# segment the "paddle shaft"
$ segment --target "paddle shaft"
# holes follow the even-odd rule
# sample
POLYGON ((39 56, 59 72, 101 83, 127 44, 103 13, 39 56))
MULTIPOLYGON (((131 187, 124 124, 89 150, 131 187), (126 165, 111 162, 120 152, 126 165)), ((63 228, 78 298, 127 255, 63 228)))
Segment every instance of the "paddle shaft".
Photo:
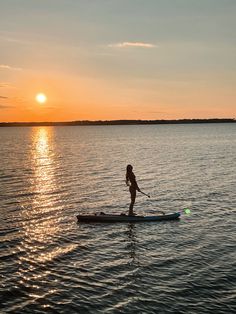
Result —
POLYGON ((145 193, 140 190, 141 193, 149 198, 150 198, 150 195, 149 195, 145 193))

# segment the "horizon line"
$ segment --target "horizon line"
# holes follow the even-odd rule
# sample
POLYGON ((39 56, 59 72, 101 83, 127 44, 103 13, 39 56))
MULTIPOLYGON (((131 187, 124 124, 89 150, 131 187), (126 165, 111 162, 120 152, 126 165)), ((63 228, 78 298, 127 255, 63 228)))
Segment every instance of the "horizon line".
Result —
POLYGON ((74 126, 79 125, 77 126, 90 125, 118 125, 151 124, 176 124, 199 123, 236 123, 236 118, 184 118, 182 119, 151 119, 153 120, 147 119, 126 119, 104 120, 83 120, 61 121, 42 121, 34 122, 30 121, 26 122, 18 121, 20 122, 0 122, 0 127, 9 126, 64 126, 74 126))

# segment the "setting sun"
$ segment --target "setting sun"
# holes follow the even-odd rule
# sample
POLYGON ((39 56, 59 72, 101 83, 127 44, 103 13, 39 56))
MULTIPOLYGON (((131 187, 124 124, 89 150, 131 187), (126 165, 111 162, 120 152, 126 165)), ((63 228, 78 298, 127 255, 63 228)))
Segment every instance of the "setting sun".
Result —
POLYGON ((38 93, 36 96, 36 101, 41 104, 45 103, 47 100, 47 99, 46 95, 42 93, 38 93))

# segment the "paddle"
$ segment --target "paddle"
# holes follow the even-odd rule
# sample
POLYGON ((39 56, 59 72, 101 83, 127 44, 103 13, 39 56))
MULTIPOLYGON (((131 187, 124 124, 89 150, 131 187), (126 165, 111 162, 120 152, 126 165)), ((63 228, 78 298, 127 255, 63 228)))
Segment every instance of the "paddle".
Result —
POLYGON ((138 191, 141 192, 141 193, 149 198, 150 198, 150 195, 149 195, 145 193, 140 190, 138 191))

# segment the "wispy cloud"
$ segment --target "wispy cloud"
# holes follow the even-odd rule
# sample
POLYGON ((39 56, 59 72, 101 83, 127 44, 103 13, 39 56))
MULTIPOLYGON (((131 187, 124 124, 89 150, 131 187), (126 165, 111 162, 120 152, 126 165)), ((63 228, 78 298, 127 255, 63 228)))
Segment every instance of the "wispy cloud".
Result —
POLYGON ((0 88, 10 88, 15 89, 16 87, 6 82, 0 82, 0 88))
POLYGON ((24 41, 19 39, 8 37, 3 37, 3 41, 4 40, 11 43, 18 43, 16 44, 23 43, 21 44, 26 43, 24 41))
POLYGON ((120 43, 110 44, 109 47, 118 48, 137 47, 135 48, 153 48, 158 47, 155 44, 142 42, 122 42, 120 43))
POLYGON ((17 67, 13 67, 9 65, 1 64, 0 65, 0 69, 5 69, 13 71, 22 71, 22 68, 17 67))
POLYGON ((1 96, 0 94, 0 99, 6 99, 9 98, 5 96, 1 96))
POLYGON ((15 108, 13 106, 9 105, 1 105, 0 103, 0 110, 7 109, 15 108))

